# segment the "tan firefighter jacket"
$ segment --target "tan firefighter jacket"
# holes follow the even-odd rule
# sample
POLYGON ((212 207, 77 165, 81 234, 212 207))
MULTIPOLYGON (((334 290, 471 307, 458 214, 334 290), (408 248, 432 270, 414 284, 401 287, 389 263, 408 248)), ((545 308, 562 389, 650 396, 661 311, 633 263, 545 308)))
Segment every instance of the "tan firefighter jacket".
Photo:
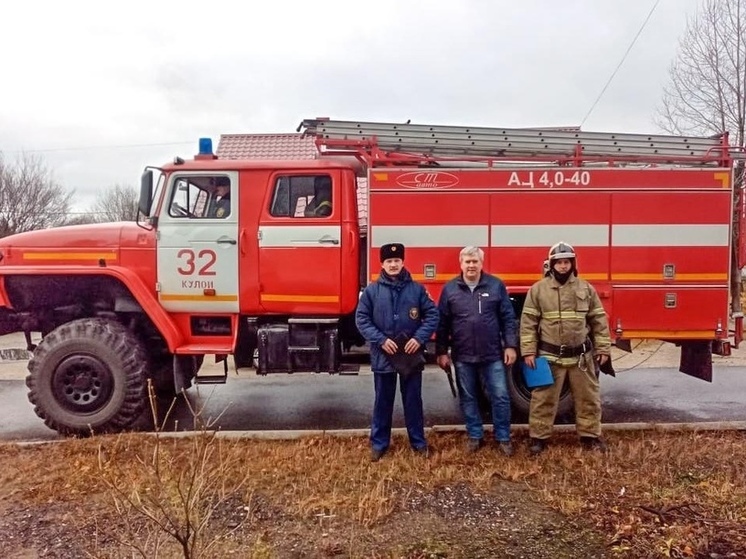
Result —
POLYGON ((520 349, 522 355, 544 355, 551 362, 566 366, 578 364, 578 356, 560 358, 558 353, 554 353, 538 348, 539 340, 558 346, 564 345, 570 347, 581 346, 589 337, 592 342, 595 354, 610 355, 610 336, 607 318, 596 290, 587 281, 572 275, 564 285, 559 284, 551 275, 535 283, 530 289, 524 304, 520 324, 520 349))

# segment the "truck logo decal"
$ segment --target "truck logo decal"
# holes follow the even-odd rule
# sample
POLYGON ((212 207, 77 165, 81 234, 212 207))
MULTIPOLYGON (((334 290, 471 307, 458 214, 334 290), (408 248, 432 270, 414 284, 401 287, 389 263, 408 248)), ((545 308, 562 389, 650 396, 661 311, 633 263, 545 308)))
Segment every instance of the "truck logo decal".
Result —
POLYGON ((418 189, 443 189, 455 186, 459 183, 459 179, 456 175, 445 172, 417 171, 402 174, 396 178, 396 184, 405 188, 418 189))

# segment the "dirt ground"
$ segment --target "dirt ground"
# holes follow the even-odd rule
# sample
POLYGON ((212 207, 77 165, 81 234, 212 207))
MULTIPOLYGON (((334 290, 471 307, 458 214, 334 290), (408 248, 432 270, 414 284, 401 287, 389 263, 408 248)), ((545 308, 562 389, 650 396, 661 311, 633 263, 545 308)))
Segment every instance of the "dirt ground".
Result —
POLYGON ((531 458, 522 439, 515 456, 507 459, 490 446, 473 455, 465 452, 461 434, 433 434, 431 455, 427 458, 411 453, 404 439, 396 437, 392 450, 380 462, 370 463, 365 438, 311 437, 293 441, 233 441, 205 433, 189 440, 138 435, 111 436, 24 447, 0 445, 0 557, 16 559, 106 557, 394 558, 637 559, 652 557, 715 559, 746 557, 746 448, 744 433, 665 433, 649 432, 609 434, 610 454, 582 451, 573 436, 557 435, 547 453, 531 458))

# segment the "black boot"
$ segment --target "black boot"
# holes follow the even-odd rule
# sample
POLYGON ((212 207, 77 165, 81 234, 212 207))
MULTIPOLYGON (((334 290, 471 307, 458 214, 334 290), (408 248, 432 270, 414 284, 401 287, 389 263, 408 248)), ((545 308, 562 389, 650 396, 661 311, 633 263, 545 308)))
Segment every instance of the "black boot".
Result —
POLYGON ((536 455, 540 454, 545 450, 547 446, 547 441, 544 439, 532 438, 530 439, 531 445, 530 443, 529 451, 531 455, 536 455))
POLYGON ((604 453, 608 452, 608 448, 606 444, 600 437, 582 436, 580 439, 581 444, 585 450, 592 450, 604 453))

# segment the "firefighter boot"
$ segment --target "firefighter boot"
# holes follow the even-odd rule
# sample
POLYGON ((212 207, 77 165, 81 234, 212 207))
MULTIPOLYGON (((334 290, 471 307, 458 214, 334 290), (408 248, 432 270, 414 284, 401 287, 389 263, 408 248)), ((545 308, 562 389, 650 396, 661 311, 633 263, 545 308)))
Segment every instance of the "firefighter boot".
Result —
POLYGON ((545 439, 531 438, 530 443, 529 450, 530 454, 535 456, 542 453, 546 449, 547 445, 547 441, 545 439))
POLYGON ((608 452, 608 447, 604 441, 600 437, 596 437, 582 436, 580 439, 581 444, 585 450, 592 450, 604 453, 608 452))

